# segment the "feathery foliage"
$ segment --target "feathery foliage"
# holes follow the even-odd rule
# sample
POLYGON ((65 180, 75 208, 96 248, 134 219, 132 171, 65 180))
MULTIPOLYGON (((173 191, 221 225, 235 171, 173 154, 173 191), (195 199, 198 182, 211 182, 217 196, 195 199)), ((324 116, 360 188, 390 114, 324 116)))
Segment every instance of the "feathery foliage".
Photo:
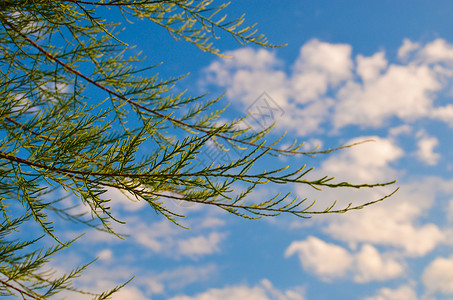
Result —
MULTIPOLYGON (((251 26, 243 26, 243 16, 230 21, 222 12, 228 4, 214 5, 212 0, 89 0, 2 0, 0 4, 0 175, 0 295, 19 295, 27 299, 45 299, 63 290, 75 291, 70 281, 81 274, 86 265, 58 278, 43 268, 53 254, 71 245, 72 241, 61 241, 54 226, 55 218, 78 222, 116 235, 111 222, 121 222, 111 211, 111 200, 104 196, 109 189, 118 189, 133 198, 145 201, 156 211, 175 224, 181 216, 165 207, 165 199, 212 205, 244 218, 257 218, 288 213, 304 218, 321 213, 340 213, 370 205, 389 196, 362 204, 336 208, 335 203, 320 211, 312 211, 313 201, 299 199, 288 194, 260 202, 250 202, 250 195, 255 188, 264 184, 303 184, 317 189, 346 187, 357 188, 382 186, 394 183, 356 184, 335 181, 332 177, 309 179, 307 175, 312 169, 305 166, 292 170, 283 165, 269 171, 256 171, 253 166, 271 155, 314 155, 339 150, 354 145, 346 145, 333 149, 304 152, 296 141, 291 147, 281 148, 279 140, 269 143, 264 138, 272 128, 256 132, 238 126, 244 119, 238 119, 221 125, 218 121, 224 110, 212 110, 220 98, 194 97, 170 92, 178 79, 161 79, 156 76, 143 76, 157 66, 141 67, 142 56, 129 55, 130 46, 118 38, 118 24, 105 19, 107 9, 120 11, 126 20, 147 20, 162 27, 173 37, 193 44, 202 50, 222 56, 212 41, 224 34, 232 36, 240 43, 251 43, 265 47, 276 47, 251 26), (235 149, 241 153, 241 157, 230 163, 202 166, 196 163, 198 155, 213 145, 220 151, 235 149), (64 199, 54 197, 62 189, 77 197, 90 213, 84 214, 66 206, 64 199), (43 237, 24 239, 21 234, 29 224, 39 225, 43 232, 43 237), (41 239, 51 236, 56 246, 42 246, 41 239), (140 149, 144 144, 152 152, 141 156, 140 149)), ((95 296, 105 300, 120 287, 95 296)))

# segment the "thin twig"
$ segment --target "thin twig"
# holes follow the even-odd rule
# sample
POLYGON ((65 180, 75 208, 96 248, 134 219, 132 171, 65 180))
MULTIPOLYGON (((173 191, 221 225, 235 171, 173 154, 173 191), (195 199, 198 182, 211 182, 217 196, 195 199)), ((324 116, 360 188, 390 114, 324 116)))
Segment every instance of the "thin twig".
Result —
POLYGON ((19 292, 20 294, 25 295, 37 300, 42 300, 42 299, 25 291, 14 286, 8 283, 1 279, 0 278, 0 283, 13 289, 19 292))

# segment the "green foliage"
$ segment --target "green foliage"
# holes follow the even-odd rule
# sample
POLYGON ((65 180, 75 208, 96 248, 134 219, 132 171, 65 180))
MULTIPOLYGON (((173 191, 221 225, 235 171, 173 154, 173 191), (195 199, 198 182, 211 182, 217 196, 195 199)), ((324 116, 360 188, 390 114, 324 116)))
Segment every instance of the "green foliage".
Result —
MULTIPOLYGON (((104 196, 109 189, 118 189, 134 198, 147 202, 154 210, 176 224, 181 216, 165 207, 165 198, 214 206, 244 218, 257 218, 288 213, 304 218, 318 213, 340 213, 370 205, 387 197, 359 205, 336 208, 333 203, 320 212, 311 210, 313 202, 286 194, 259 203, 250 201, 249 195, 257 187, 264 184, 304 184, 316 189, 345 187, 356 188, 382 186, 392 183, 365 184, 335 183, 332 177, 308 179, 307 174, 313 169, 302 166, 293 171, 284 166, 268 171, 258 172, 252 167, 270 155, 313 155, 335 151, 352 145, 321 151, 300 152, 302 145, 296 143, 284 149, 278 145, 279 140, 269 144, 263 139, 272 128, 257 132, 239 128, 240 118, 225 124, 217 123, 223 111, 211 109, 219 100, 170 93, 178 79, 164 79, 142 76, 157 66, 139 67, 143 57, 128 55, 130 46, 118 39, 118 25, 101 18, 106 8, 121 11, 125 19, 150 21, 164 28, 175 38, 192 43, 204 51, 222 55, 212 42, 221 34, 231 35, 241 43, 252 43, 265 47, 275 47, 251 26, 243 26, 244 17, 229 21, 222 12, 228 4, 212 5, 213 1, 159 0, 150 1, 116 0, 82 1, 76 0, 13 0, 0 2, 0 171, 0 209, 1 213, 0 242, 0 295, 18 295, 31 299, 43 299, 63 290, 77 291, 71 286, 71 280, 79 275, 86 265, 60 278, 41 270, 53 254, 71 245, 72 241, 61 241, 54 227, 55 218, 77 222, 115 234, 111 222, 123 222, 112 215, 111 200, 104 196), (243 156, 228 164, 203 166, 197 164, 197 156, 212 143, 220 151, 238 150, 243 156), (62 189, 77 197, 90 213, 82 214, 64 204, 64 199, 55 199, 55 192, 62 189), (29 223, 40 225, 44 237, 25 240, 19 234, 29 223), (41 238, 51 236, 57 246, 51 247, 42 246, 41 238), (138 155, 143 144, 152 149, 148 155, 138 155)), ((120 287, 97 296, 105 300, 120 287)))

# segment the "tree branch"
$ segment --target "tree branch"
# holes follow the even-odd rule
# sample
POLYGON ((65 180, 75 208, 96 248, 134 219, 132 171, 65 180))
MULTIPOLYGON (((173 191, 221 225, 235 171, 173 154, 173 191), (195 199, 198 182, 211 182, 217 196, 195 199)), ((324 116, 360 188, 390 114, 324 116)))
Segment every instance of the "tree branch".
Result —
MULTIPOLYGON (((8 26, 18 34, 21 36, 50 59, 54 61, 69 71, 108 93, 117 97, 141 109, 168 120, 181 126, 191 128, 208 134, 212 131, 182 121, 161 113, 155 110, 146 107, 105 86, 95 81, 94 80, 68 65, 54 56, 32 40, 26 35, 21 32, 12 24, 5 20, 1 20, 8 26)), ((372 140, 367 140, 334 148, 325 150, 313 151, 300 151, 279 149, 272 147, 245 141, 227 136, 217 133, 213 135, 226 140, 227 140, 261 149, 273 151, 286 154, 295 154, 311 156, 318 154, 326 154, 343 149, 352 147, 364 143, 374 141, 372 140)))
POLYGON ((12 285, 1 279, 0 278, 0 283, 13 289, 20 293, 21 295, 25 295, 32 298, 32 299, 41 300, 43 300, 42 299, 23 290, 12 285))

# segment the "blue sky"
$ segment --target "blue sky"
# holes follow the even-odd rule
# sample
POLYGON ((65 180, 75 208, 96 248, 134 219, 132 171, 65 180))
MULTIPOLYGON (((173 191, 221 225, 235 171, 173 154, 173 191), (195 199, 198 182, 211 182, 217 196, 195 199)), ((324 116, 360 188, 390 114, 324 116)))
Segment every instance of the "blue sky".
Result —
MULTIPOLYGON (((263 101, 262 93, 266 92, 277 112, 272 119, 276 121, 275 138, 287 131, 289 137, 305 141, 308 148, 319 145, 323 148, 369 139, 376 141, 317 158, 284 158, 278 162, 292 165, 305 164, 316 167, 315 175, 330 175, 355 182, 372 182, 398 180, 399 191, 392 198, 363 210, 339 215, 318 216, 309 220, 299 219, 289 215, 255 221, 244 220, 213 208, 169 202, 169 208, 188 214, 183 222, 192 229, 187 230, 174 226, 153 212, 142 203, 132 203, 114 190, 109 193, 116 203, 114 210, 129 222, 118 230, 131 235, 124 241, 91 231, 75 247, 64 252, 52 265, 64 271, 77 263, 100 256, 78 281, 78 285, 94 290, 106 288, 136 276, 114 299, 170 299, 174 300, 243 299, 313 300, 330 299, 402 300, 407 299, 453 299, 453 155, 451 137, 453 125, 453 2, 445 1, 248 1, 233 2, 227 10, 231 18, 245 13, 248 24, 258 23, 258 29, 274 43, 287 43, 286 48, 264 49, 249 45, 240 45, 228 36, 222 36, 217 45, 233 58, 223 59, 200 51, 190 44, 172 40, 164 31, 147 23, 129 24, 122 38, 147 56, 150 64, 164 62, 158 69, 161 77, 174 77, 190 73, 176 88, 195 95, 209 91, 215 96, 229 90, 222 103, 232 105, 224 118, 246 114, 257 101, 263 101)), ((328 190, 317 192, 301 187, 289 187, 295 194, 319 199, 318 207, 325 207, 332 200, 357 203, 381 197, 397 186, 373 190, 328 190)), ((268 197, 281 190, 270 185, 257 191, 256 200, 268 197)), ((82 229, 67 227, 68 238, 82 229)))

